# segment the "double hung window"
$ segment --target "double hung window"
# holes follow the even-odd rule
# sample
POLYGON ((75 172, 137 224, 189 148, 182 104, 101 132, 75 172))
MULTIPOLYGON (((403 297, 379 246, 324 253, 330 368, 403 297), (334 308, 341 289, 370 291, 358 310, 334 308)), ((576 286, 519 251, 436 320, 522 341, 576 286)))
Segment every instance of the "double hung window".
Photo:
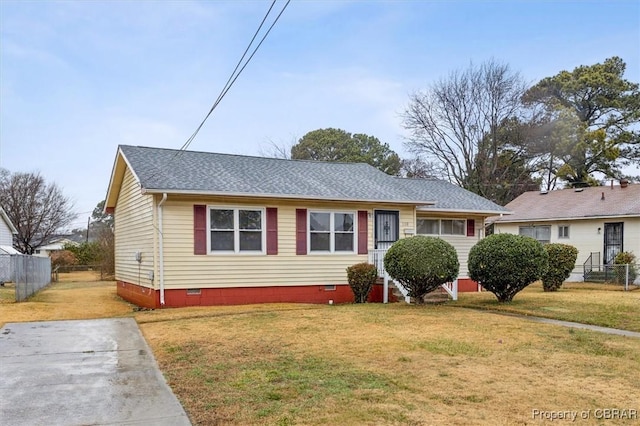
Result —
POLYGON ((355 245, 355 214, 351 212, 332 212, 310 211, 308 223, 309 235, 309 252, 353 252, 355 245))
POLYGON ((263 253, 265 244, 264 240, 265 236, 264 229, 264 209, 243 208, 209 207, 209 246, 211 252, 242 253, 242 252, 259 253, 263 253))
POLYGON ((558 238, 562 239, 566 239, 569 238, 569 226, 567 225, 559 225, 558 228, 558 238))

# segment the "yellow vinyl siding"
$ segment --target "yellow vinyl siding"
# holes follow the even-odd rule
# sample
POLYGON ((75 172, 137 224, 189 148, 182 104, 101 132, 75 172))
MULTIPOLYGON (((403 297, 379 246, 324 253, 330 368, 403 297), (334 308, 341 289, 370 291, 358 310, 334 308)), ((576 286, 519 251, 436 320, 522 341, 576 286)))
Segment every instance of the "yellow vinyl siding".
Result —
POLYGON ((449 214, 425 212, 417 211, 417 218, 434 219, 470 219, 475 220, 475 231, 473 237, 466 237, 466 225, 465 228, 465 235, 440 235, 439 237, 452 245, 455 249, 457 253, 460 266, 459 275, 460 278, 468 278, 468 256, 471 249, 484 235, 484 217, 480 216, 469 216, 461 213, 459 214, 453 213, 449 214))
POLYGON ((116 279, 148 287, 153 287, 153 281, 149 279, 149 272, 154 270, 154 237, 153 214, 153 199, 151 195, 145 195, 141 194, 140 188, 132 173, 127 169, 124 176, 116 207, 115 226, 116 252, 115 250, 116 279), (135 258, 135 252, 141 252, 142 262, 138 263, 135 258))
MULTIPOLYGON (((188 288, 266 286, 290 286, 316 284, 325 285, 346 283, 346 268, 356 263, 367 261, 368 255, 348 254, 318 254, 296 255, 296 208, 303 208, 309 210, 353 211, 366 210, 371 214, 374 208, 379 206, 350 203, 309 202, 266 199, 231 199, 227 198, 191 199, 170 196, 164 206, 164 266, 165 288, 188 288), (194 255, 193 204, 238 207, 247 206, 276 207, 278 211, 278 255, 224 254, 194 255)), ((387 208, 401 210, 400 221, 413 222, 413 207, 387 208)), ((368 217, 368 248, 373 249, 373 219, 368 217)))

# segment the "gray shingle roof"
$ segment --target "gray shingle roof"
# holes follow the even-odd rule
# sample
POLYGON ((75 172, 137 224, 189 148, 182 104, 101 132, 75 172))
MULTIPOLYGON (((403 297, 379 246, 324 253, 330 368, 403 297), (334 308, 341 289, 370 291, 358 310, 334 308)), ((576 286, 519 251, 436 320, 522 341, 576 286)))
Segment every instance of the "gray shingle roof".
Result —
POLYGON ((417 198, 428 196, 436 201, 435 205, 421 207, 419 210, 438 211, 474 212, 499 213, 511 213, 508 209, 497 204, 487 199, 458 186, 448 182, 432 178, 428 179, 419 179, 395 178, 404 191, 408 192, 417 198))
POLYGON ((187 151, 122 145, 119 149, 147 192, 169 192, 232 195, 246 195, 312 199, 408 203, 418 205, 430 205, 437 202, 435 209, 462 211, 478 211, 499 213, 507 210, 479 196, 449 183, 432 179, 404 179, 390 176, 367 164, 361 163, 341 163, 267 158, 215 153, 187 151))
MULTIPOLYGON (((212 194, 278 196, 293 198, 369 201, 415 202, 414 198, 407 195, 390 182, 389 176, 368 164, 356 163, 336 163, 268 158, 212 153, 129 146, 119 146, 123 154, 140 181, 142 187, 148 191, 181 192, 212 194)), ((434 202, 430 197, 418 200, 424 203, 434 202)))
POLYGON ((510 222, 544 220, 584 218, 624 216, 640 216, 640 184, 629 184, 626 188, 605 186, 583 188, 579 190, 569 189, 556 190, 545 193, 535 191, 525 192, 505 206, 515 213, 511 216, 494 219, 499 222, 510 222))

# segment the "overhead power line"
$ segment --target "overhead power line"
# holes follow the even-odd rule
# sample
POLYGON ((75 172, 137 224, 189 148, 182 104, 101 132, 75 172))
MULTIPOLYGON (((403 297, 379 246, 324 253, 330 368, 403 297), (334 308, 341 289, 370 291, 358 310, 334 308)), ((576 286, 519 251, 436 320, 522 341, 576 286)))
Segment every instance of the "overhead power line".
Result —
POLYGON ((171 163, 176 157, 187 149, 193 141, 208 119, 225 96, 252 59, 265 40, 288 6, 291 0, 287 0, 286 2, 276 17, 244 63, 243 62, 269 16, 277 0, 273 0, 269 8, 255 33, 227 81, 210 109, 193 133, 176 153, 170 159, 167 164, 171 163))
POLYGON ((156 171, 147 179, 150 180, 159 174, 162 170, 168 166, 180 155, 188 148, 213 112, 230 89, 251 60, 284 12, 288 6, 291 0, 287 0, 285 4, 267 30, 251 54, 243 64, 244 60, 272 11, 277 1, 273 0, 269 8, 242 55, 221 91, 210 109, 191 136, 185 142, 162 166, 156 168, 156 171))

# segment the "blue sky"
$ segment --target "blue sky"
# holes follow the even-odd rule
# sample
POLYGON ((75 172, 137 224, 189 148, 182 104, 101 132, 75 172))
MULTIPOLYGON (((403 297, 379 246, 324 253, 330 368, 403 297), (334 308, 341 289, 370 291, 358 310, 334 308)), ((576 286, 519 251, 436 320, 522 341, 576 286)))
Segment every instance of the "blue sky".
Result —
MULTIPOLYGON (((192 150, 257 155, 269 148, 270 142, 289 146, 309 131, 330 126, 375 136, 405 157, 400 113, 406 107, 410 93, 425 88, 451 71, 493 58, 507 63, 530 83, 580 65, 592 65, 616 54, 627 62, 626 79, 640 83, 640 2, 635 0, 569 1, 455 1, 292 1, 273 31, 191 145, 192 150)), ((193 132, 215 100, 269 6, 271 1, 28 1, 0 0, 0 166, 11 171, 38 171, 49 181, 55 181, 74 202, 79 216, 75 226, 84 227, 89 213, 105 195, 118 144, 179 148, 193 132)), ((279 11, 285 2, 278 0, 274 10, 279 11)))

